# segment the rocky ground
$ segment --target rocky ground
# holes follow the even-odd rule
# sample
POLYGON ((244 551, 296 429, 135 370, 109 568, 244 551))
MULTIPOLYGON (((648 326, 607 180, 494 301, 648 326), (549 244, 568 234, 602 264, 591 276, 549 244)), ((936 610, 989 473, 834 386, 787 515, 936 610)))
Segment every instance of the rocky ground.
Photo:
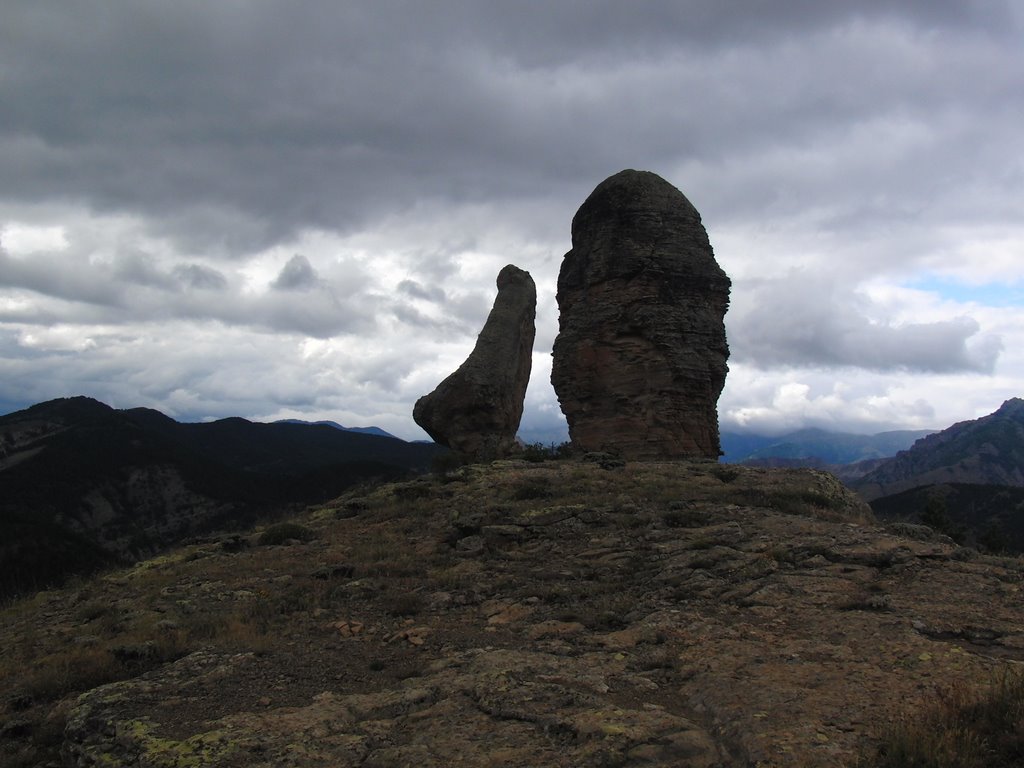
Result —
POLYGON ((0 719, 0 763, 6 765, 233 766, 853 766, 895 722, 913 718, 945 690, 981 687, 1024 658, 1023 562, 979 555, 917 526, 878 527, 865 506, 825 472, 721 466, 713 463, 506 462, 396 485, 361 489, 309 513, 299 529, 210 539, 156 560, 6 606, 0 617, 0 688, 7 696, 0 719))

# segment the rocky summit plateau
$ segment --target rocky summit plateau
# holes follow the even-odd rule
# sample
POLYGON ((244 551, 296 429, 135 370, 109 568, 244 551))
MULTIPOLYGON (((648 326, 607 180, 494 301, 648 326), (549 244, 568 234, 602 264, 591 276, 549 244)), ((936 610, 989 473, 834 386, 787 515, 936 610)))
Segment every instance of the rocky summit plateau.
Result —
POLYGON ((879 526, 864 503, 824 472, 726 466, 704 461, 625 463, 606 455, 559 461, 504 460, 402 482, 355 488, 291 521, 247 534, 207 538, 162 556, 6 605, 0 615, 0 764, 7 766, 362 766, 722 766, 875 766, 897 726, 944 738, 931 714, 939 701, 969 702, 1004 684, 1024 658, 1023 562, 966 550, 922 525, 879 526))

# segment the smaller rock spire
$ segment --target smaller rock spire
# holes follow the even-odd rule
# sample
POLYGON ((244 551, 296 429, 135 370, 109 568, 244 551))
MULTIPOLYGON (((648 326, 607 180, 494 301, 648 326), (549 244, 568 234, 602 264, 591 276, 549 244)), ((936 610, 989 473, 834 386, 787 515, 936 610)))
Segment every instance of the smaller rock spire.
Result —
POLYGON ((497 276, 498 295, 471 354, 457 370, 441 382, 434 391, 420 398, 414 406, 413 418, 436 442, 475 460, 489 460, 510 454, 515 446, 515 438, 523 412, 524 400, 532 365, 532 351, 535 334, 536 286, 529 273, 513 265, 506 265, 497 276))

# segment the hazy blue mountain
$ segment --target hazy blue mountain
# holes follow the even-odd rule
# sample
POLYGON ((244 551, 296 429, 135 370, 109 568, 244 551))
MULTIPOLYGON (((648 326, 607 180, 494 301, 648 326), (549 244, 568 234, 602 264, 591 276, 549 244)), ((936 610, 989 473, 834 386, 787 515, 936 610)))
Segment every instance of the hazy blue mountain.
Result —
POLYGON ((808 465, 819 466, 844 465, 890 457, 909 447, 917 440, 931 433, 927 431, 891 431, 870 435, 830 432, 815 428, 807 428, 775 437, 723 431, 721 438, 723 461, 731 463, 779 463, 768 461, 774 459, 786 460, 785 465, 790 466, 808 465))
POLYGON ((720 444, 722 453, 721 462, 739 463, 761 449, 772 444, 784 439, 784 437, 772 437, 749 433, 727 432, 723 431, 720 435, 720 444))
POLYGON ((563 425, 558 427, 520 428, 517 433, 517 438, 526 445, 531 445, 540 444, 544 446, 560 445, 569 441, 567 426, 563 425))
MULTIPOLYGON (((829 432, 821 429, 810 428, 775 436, 769 436, 743 432, 723 431, 720 436, 723 462, 734 463, 750 462, 764 465, 831 467, 887 458, 908 447, 916 440, 931 433, 927 430, 907 431, 892 431, 869 435, 829 432)), ((540 429, 520 429, 518 436, 524 443, 560 444, 568 440, 567 431, 562 430, 540 429)))
POLYGON ((312 422, 295 419, 277 420, 273 423, 317 425, 323 425, 349 432, 374 435, 398 439, 390 433, 376 426, 362 427, 346 427, 334 421, 328 420, 323 420, 312 422))

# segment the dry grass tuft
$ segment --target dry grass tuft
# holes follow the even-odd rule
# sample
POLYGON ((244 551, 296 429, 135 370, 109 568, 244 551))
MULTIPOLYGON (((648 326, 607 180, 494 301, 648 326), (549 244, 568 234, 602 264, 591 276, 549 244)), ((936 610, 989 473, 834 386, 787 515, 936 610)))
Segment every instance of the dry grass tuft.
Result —
POLYGON ((854 768, 1018 768, 1024 764, 1024 671, 1006 670, 983 691, 956 686, 938 691, 935 702, 922 711, 906 715, 897 721, 884 736, 875 753, 861 757, 854 768))

